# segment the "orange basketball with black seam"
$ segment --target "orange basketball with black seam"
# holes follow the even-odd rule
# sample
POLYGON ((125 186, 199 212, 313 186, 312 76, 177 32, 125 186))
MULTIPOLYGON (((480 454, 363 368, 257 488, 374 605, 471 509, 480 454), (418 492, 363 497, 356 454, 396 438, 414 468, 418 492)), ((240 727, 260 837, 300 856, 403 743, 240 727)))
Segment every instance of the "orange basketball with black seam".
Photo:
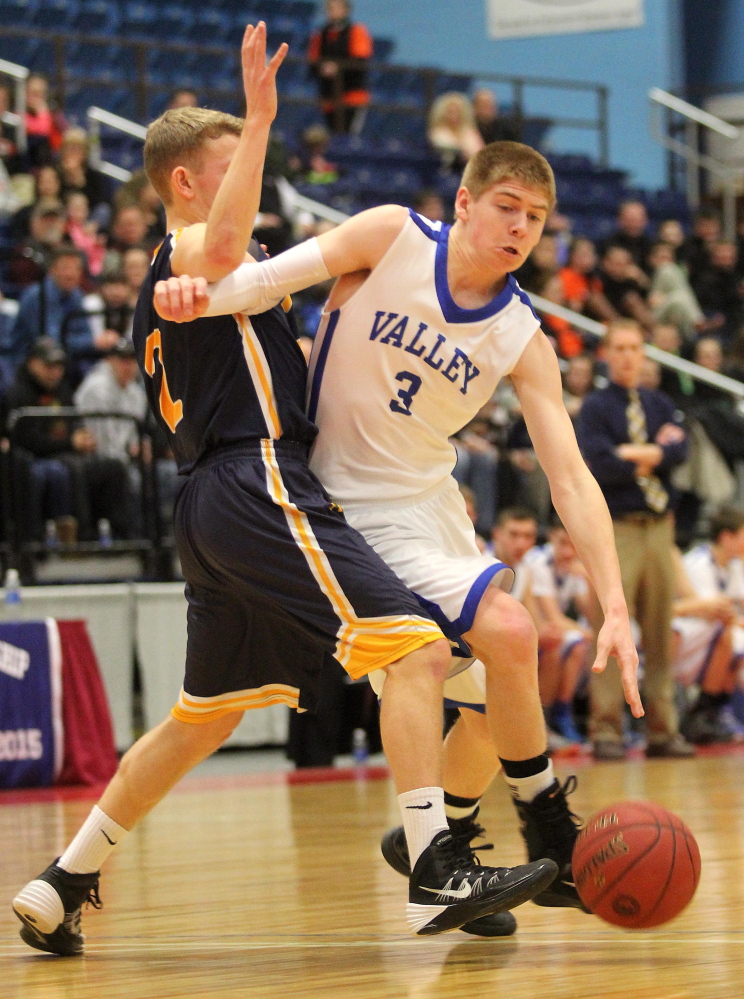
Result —
POLYGON ((644 929, 664 924, 678 915, 691 901, 699 882, 701 863, 699 848, 690 830, 679 817, 653 802, 620 802, 604 809, 591 817, 577 839, 573 852, 572 867, 577 890, 586 907, 607 922, 629 929, 644 929))

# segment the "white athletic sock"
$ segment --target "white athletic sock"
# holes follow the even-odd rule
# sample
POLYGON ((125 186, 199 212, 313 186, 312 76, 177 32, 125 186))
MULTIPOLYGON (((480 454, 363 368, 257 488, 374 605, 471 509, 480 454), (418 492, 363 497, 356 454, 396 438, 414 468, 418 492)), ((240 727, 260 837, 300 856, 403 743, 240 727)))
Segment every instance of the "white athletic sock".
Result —
POLYGON ((436 834, 442 831, 448 831, 448 825, 444 809, 444 793, 441 787, 424 787, 398 795, 410 860, 411 870, 421 854, 429 845, 436 834))
POLYGON ((555 780, 552 762, 549 758, 547 766, 543 771, 531 776, 519 778, 508 777, 504 772, 504 778, 514 797, 520 801, 528 803, 553 784, 555 780))
POLYGON ((112 851, 129 832, 109 818, 98 806, 94 806, 88 818, 56 864, 67 872, 75 874, 94 873, 100 870, 101 866, 112 851))

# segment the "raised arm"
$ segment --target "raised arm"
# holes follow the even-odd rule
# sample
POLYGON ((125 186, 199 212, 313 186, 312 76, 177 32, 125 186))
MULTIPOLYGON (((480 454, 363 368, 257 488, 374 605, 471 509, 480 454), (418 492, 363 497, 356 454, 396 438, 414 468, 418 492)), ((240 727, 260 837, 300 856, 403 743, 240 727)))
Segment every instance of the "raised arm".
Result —
POLYGON ((620 668, 625 696, 635 716, 640 717, 643 712, 637 685, 638 658, 630 630, 628 613, 623 593, 611 519, 602 492, 581 456, 572 425, 563 404, 560 374, 554 350, 543 333, 538 331, 527 346, 511 375, 537 457, 549 480, 554 506, 574 543, 579 558, 586 568, 606 618, 597 642, 597 658, 593 666, 594 671, 603 671, 610 655, 616 655, 620 668))
POLYGON ((247 258, 246 250, 253 230, 260 199, 263 168, 270 127, 275 117, 277 108, 276 75, 289 47, 283 43, 266 66, 266 25, 261 21, 256 28, 250 25, 246 28, 241 49, 242 72, 246 103, 246 115, 241 137, 215 198, 206 223, 197 223, 184 230, 176 243, 171 260, 173 275, 201 276, 211 281, 217 281, 229 274, 247 258))

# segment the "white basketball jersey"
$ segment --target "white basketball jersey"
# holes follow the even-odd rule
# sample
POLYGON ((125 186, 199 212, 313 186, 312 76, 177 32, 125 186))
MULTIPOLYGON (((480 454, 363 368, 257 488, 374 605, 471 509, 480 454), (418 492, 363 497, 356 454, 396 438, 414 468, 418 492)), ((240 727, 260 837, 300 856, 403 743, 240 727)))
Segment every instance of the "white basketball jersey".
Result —
POLYGON ((412 212, 397 238, 367 279, 343 306, 324 316, 313 347, 308 384, 308 414, 320 429, 311 457, 311 466, 333 498, 341 503, 394 501, 419 496, 448 478, 456 462, 456 454, 449 438, 465 426, 491 397, 500 379, 511 371, 539 325, 528 298, 511 275, 497 297, 479 309, 462 309, 452 300, 447 280, 448 226, 430 222, 412 212))

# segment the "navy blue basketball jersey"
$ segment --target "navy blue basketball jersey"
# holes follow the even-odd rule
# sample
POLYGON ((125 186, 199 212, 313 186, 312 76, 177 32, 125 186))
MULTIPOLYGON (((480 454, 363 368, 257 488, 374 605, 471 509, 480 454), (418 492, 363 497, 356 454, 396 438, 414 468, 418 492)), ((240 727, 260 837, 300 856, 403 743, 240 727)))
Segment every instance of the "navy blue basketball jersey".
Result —
POLYGON ((181 473, 189 473, 204 454, 222 446, 255 439, 293 440, 311 445, 316 435, 316 426, 305 416, 306 364, 282 305, 251 317, 239 315, 205 318, 181 324, 164 321, 153 310, 154 283, 172 277, 170 260, 178 232, 169 234, 157 252, 139 295, 133 322, 133 341, 152 411, 166 433, 181 473))

